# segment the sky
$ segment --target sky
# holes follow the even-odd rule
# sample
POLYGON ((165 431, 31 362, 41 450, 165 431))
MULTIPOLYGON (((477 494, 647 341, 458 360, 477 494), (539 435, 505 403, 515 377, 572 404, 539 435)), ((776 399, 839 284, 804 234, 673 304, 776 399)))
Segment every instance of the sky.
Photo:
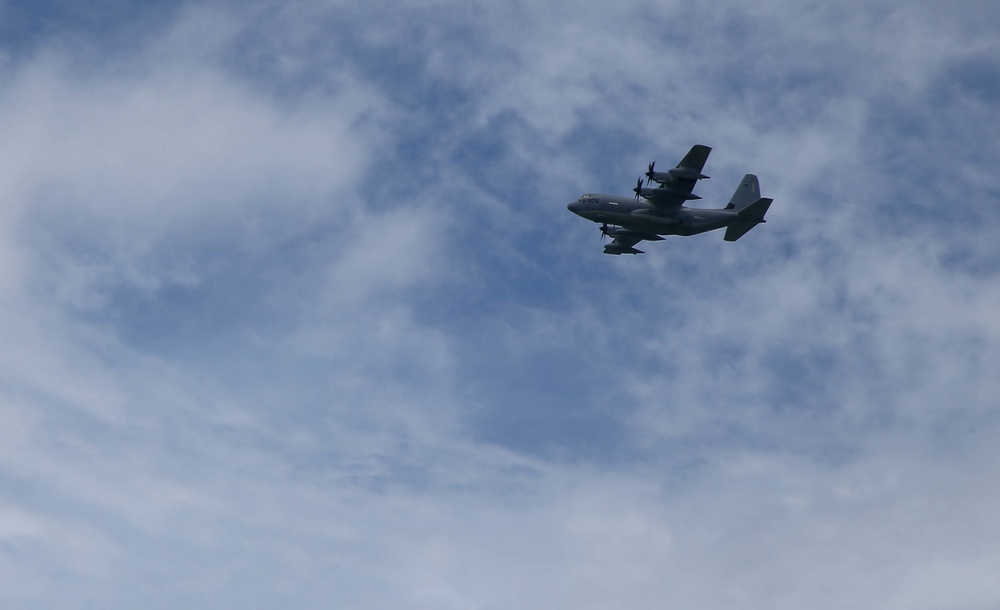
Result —
POLYGON ((983 610, 1000 608, 1000 172, 1000 5, 990 1, 853 0, 736 2, 390 0, 0 1, 0 608, 210 608, 479 609, 605 608, 983 610), (733 244, 717 232, 647 244, 645 256, 605 256, 598 227, 565 210, 582 192, 628 193, 649 162, 674 165, 694 143, 713 146, 695 204, 722 208, 744 173, 756 173, 772 204, 767 222, 733 244))

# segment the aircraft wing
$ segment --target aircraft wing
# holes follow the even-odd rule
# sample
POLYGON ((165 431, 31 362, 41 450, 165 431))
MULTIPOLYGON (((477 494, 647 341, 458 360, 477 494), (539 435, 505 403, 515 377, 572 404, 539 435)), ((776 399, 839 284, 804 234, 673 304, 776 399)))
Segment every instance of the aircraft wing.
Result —
POLYGON ((689 152, 676 167, 676 169, 692 171, 692 177, 696 174, 700 176, 712 149, 704 145, 694 145, 689 152))
POLYGON ((700 196, 694 195, 693 190, 698 181, 708 177, 703 175, 702 171, 711 151, 710 147, 698 144, 693 146, 675 168, 664 172, 653 172, 652 164, 647 175, 659 184, 659 188, 651 189, 642 189, 642 195, 652 204, 657 207, 679 207, 687 201, 700 199, 700 196))

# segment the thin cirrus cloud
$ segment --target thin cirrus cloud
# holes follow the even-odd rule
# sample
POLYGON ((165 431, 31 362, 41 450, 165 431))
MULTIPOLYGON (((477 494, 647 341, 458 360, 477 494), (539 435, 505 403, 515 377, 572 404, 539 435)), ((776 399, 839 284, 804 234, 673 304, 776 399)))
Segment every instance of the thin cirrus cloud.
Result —
POLYGON ((627 5, 383 3, 370 12, 332 3, 230 5, 221 1, 201 8, 178 4, 103 20, 71 11, 58 21, 8 2, 5 14, 49 26, 4 34, 2 113, 2 363, 0 447, 0 600, 18 607, 210 607, 239 604, 362 607, 658 607, 665 602, 706 607, 982 607, 996 602, 995 507, 998 339, 991 198, 996 196, 995 43, 981 24, 991 10, 969 2, 942 16, 929 4, 869 3, 810 10, 775 1, 755 8, 627 5), (594 228, 565 213, 565 202, 586 191, 625 192, 650 159, 668 165, 697 141, 715 147, 701 191, 708 205, 727 199, 741 173, 755 172, 775 202, 767 223, 734 245, 708 235, 651 244, 645 257, 604 257, 594 228))

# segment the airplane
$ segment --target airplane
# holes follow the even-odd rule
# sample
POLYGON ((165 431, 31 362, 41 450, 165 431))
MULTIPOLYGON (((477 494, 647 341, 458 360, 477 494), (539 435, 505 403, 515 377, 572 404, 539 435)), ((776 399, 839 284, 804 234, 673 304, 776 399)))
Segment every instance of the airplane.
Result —
POLYGON ((772 198, 761 198, 757 175, 746 174, 725 209, 688 208, 683 203, 702 198, 692 192, 698 181, 710 178, 701 172, 711 151, 710 146, 694 145, 676 167, 663 172, 655 172, 655 161, 649 164, 644 189, 641 176, 634 190, 635 198, 601 194, 584 194, 579 199, 568 204, 568 209, 578 215, 601 225, 601 239, 612 237, 613 241, 604 246, 604 253, 615 255, 645 253, 633 247, 640 241, 663 241, 663 235, 689 236, 726 227, 724 240, 736 241, 757 225, 765 222, 764 216, 772 202, 772 198), (650 182, 656 182, 658 187, 648 188, 650 182))

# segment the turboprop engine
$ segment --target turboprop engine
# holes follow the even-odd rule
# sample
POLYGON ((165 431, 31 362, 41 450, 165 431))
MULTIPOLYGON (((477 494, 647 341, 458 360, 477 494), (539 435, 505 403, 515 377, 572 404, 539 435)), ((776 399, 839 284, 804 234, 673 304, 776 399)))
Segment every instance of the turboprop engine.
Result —
POLYGON ((668 182, 672 179, 681 179, 696 180, 709 179, 710 177, 698 171, 688 167, 677 167, 669 169, 667 172, 654 172, 655 161, 649 164, 646 174, 647 180, 647 186, 652 180, 662 184, 668 182))

